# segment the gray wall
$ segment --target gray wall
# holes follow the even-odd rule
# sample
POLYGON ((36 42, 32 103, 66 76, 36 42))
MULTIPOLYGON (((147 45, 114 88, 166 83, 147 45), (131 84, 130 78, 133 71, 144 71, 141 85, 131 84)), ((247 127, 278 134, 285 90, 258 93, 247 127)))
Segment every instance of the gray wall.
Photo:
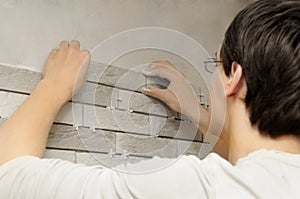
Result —
MULTIPOLYGON (((176 30, 186 34, 202 44, 211 54, 215 52, 222 40, 223 35, 226 28, 233 17, 249 0, 110 0, 26 0, 0 0, 0 11, 1 15, 0 22, 1 26, 0 37, 0 63, 8 63, 14 65, 23 65, 28 66, 35 70, 41 71, 47 54, 51 48, 55 47, 60 40, 65 39, 77 39, 81 41, 83 47, 90 50, 100 42, 121 31, 139 27, 152 26, 168 28, 176 30)), ((149 60, 165 58, 157 53, 154 55, 146 51, 143 55, 138 55, 128 56, 116 61, 115 65, 128 68, 136 64, 140 64, 141 60, 149 60)))

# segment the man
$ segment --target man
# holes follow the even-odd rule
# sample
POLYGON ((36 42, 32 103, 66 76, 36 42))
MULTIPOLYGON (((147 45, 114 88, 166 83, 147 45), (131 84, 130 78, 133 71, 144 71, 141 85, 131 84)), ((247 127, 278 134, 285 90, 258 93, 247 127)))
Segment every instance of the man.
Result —
MULTIPOLYGON (((238 14, 227 31, 221 48, 217 55, 219 62, 215 76, 219 76, 221 80, 214 82, 224 88, 220 96, 226 97, 226 113, 224 128, 215 150, 230 161, 228 161, 213 153, 201 161, 194 156, 182 156, 175 163, 164 169, 151 173, 141 175, 125 174, 106 168, 92 168, 57 160, 40 159, 43 155, 49 129, 57 113, 63 104, 67 102, 83 83, 89 57, 87 51, 79 51, 79 41, 61 42, 59 49, 51 51, 46 64, 44 77, 30 96, 24 103, 0 129, 0 198, 299 198, 300 191, 298 187, 300 176, 300 28, 300 2, 296 0, 261 0, 249 5, 238 14), (78 80, 74 86, 74 79, 78 80)), ((180 111, 194 121, 200 116, 199 128, 204 132, 208 129, 209 115, 195 102, 182 75, 168 62, 156 62, 144 75, 158 75, 170 80, 169 88, 165 90, 149 87, 144 89, 145 94, 162 100, 175 110, 180 111), (190 99, 186 103, 182 96, 190 99)))

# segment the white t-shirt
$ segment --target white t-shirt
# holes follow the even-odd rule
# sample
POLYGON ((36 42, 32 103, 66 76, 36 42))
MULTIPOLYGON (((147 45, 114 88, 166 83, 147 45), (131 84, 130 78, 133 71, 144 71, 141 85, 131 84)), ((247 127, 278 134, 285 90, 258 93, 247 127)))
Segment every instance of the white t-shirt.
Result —
MULTIPOLYGON (((283 198, 300 198, 300 155, 264 150, 260 150, 250 154, 246 157, 240 159, 234 166, 216 154, 210 154, 203 161, 194 156, 182 156, 176 161, 165 168, 157 171, 144 174, 128 174, 103 167, 90 167, 56 159, 41 159, 30 156, 23 156, 10 161, 0 167, 0 199, 19 199, 17 198, 34 199, 38 198, 45 199, 52 198, 67 199, 88 198, 86 199, 103 198, 111 199, 116 198, 122 198, 126 199, 133 198, 165 199, 169 198, 173 199, 178 198, 182 199, 193 198, 210 198, 233 199, 262 198, 270 199, 283 198)), ((141 165, 155 160, 144 160, 141 165)))

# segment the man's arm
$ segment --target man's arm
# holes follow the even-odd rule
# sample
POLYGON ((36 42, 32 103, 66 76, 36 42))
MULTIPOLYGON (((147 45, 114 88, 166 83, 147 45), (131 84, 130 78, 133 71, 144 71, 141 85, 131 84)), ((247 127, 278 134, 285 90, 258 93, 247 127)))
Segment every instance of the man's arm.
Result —
POLYGON ((59 110, 65 103, 71 99, 72 95, 78 91, 84 82, 86 72, 90 57, 88 51, 80 51, 80 45, 78 41, 72 41, 70 42, 64 41, 60 43, 59 49, 53 49, 48 58, 46 64, 43 78, 28 98, 8 120, 4 123, 0 129, 0 165, 10 160, 23 155, 31 155, 39 157, 42 157, 45 149, 48 135, 51 126, 59 110))
MULTIPOLYGON (((145 76, 157 76, 168 79, 170 83, 167 89, 161 89, 154 87, 148 87, 143 89, 143 94, 156 98, 160 100, 170 107, 173 111, 179 112, 188 117, 199 129, 202 133, 206 134, 208 130, 210 121, 210 113, 199 104, 190 87, 186 79, 170 62, 166 61, 160 61, 156 62, 153 62, 149 69, 144 71, 145 76)), ((227 159, 228 157, 228 148, 226 142, 220 136, 214 148, 214 149, 218 154, 227 159)))

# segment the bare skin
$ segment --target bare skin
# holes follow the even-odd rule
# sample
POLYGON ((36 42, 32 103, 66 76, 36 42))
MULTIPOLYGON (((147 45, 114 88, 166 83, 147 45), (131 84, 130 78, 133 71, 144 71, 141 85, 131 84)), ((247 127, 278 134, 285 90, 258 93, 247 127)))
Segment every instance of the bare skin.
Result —
MULTIPOLYGON (((250 123, 247 109, 243 100, 246 94, 247 88, 245 80, 242 74, 242 67, 237 63, 233 61, 231 74, 228 78, 224 72, 222 66, 218 67, 217 74, 216 74, 219 78, 213 83, 222 84, 223 90, 221 91, 225 97, 226 103, 225 123, 218 141, 214 147, 215 151, 228 160, 233 164, 240 158, 247 156, 250 153, 260 149, 265 149, 274 150, 296 154, 300 154, 300 139, 294 136, 283 136, 276 139, 266 136, 261 135, 257 128, 250 123)), ((198 104, 190 89, 187 85, 187 82, 182 74, 176 70, 174 66, 169 61, 159 61, 153 63, 149 70, 145 72, 145 75, 156 75, 170 80, 170 86, 166 89, 160 89, 152 87, 143 88, 143 94, 154 97, 167 104, 170 108, 183 114, 190 118, 199 128, 203 133, 207 132, 208 125, 210 121, 210 114, 198 104), (181 93, 183 89, 185 93, 181 93)))
MULTIPOLYGON (((158 76, 162 78, 169 79, 170 83, 167 89, 161 89, 154 87, 147 87, 142 90, 143 94, 156 98, 160 100, 166 104, 173 110, 182 114, 186 116, 198 127, 200 131, 206 135, 208 131, 211 116, 209 112, 200 105, 197 100, 188 84, 188 82, 185 78, 170 62, 166 61, 158 61, 152 63, 148 70, 144 71, 144 75, 151 76, 158 76)), ((223 157, 227 159, 228 157, 228 140, 224 137, 224 133, 222 133, 213 149, 223 157)), ((212 142, 214 140, 209 140, 212 142)))
MULTIPOLYGON (((88 51, 80 51, 80 45, 78 41, 62 41, 58 49, 52 50, 46 63, 44 77, 28 98, 8 120, 4 123, 0 129, 0 165, 17 157, 28 155, 43 157, 49 130, 57 113, 64 104, 80 89, 84 82, 86 72, 90 57, 88 51)), ((234 164, 240 158, 256 150, 263 148, 298 154, 300 153, 300 139, 292 136, 285 136, 275 139, 261 135, 256 128, 251 125, 248 118, 248 114, 243 101, 247 87, 242 72, 242 67, 234 62, 232 66, 231 74, 228 78, 220 66, 218 69, 224 89, 223 91, 226 98, 226 115, 225 124, 219 141, 216 145, 215 150, 225 157, 228 157, 229 161, 234 164)), ((210 118, 208 113, 203 110, 193 97, 189 94, 185 79, 171 64, 165 62, 157 65, 168 65, 166 66, 154 67, 147 72, 146 75, 157 75, 169 79, 171 82, 167 90, 161 90, 152 87, 144 89, 144 93, 157 98, 164 102, 173 109, 182 113, 190 117, 192 121, 200 121, 197 125, 204 132, 206 132, 210 118), (186 99, 192 100, 187 103, 186 99)))
POLYGON ((84 82, 86 72, 90 57, 88 51, 80 51, 80 45, 78 41, 62 41, 58 49, 53 49, 49 55, 46 64, 43 78, 28 98, 18 109, 0 128, 0 165, 1 165, 10 160, 23 155, 30 155, 39 157, 43 157, 44 152, 49 131, 55 117, 62 106, 71 99, 72 95, 80 89, 84 82), (76 79, 76 85, 74 83, 76 79))

